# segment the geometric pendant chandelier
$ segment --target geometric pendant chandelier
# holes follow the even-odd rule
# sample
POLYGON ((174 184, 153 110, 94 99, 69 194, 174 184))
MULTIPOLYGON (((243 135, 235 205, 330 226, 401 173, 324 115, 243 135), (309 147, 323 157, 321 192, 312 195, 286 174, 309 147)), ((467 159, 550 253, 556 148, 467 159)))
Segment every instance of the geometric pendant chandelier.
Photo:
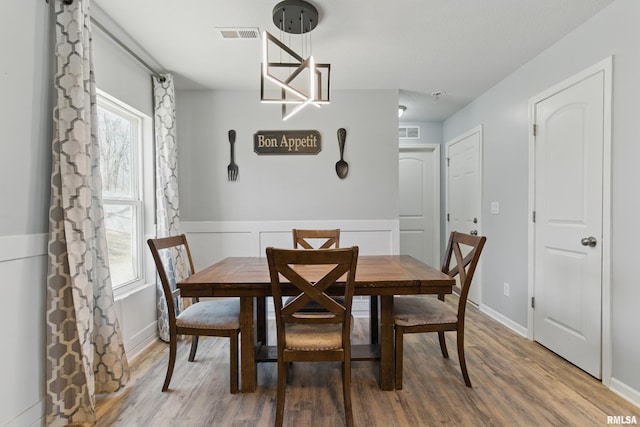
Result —
POLYGON ((311 39, 310 32, 318 25, 318 11, 314 6, 303 0, 284 0, 276 5, 273 10, 273 22, 280 31, 280 39, 267 32, 263 32, 262 47, 261 81, 260 98, 262 103, 281 104, 282 118, 286 120, 308 106, 320 107, 330 102, 330 64, 324 64, 316 63, 311 51, 311 39), (288 45, 284 42, 288 38, 288 45))

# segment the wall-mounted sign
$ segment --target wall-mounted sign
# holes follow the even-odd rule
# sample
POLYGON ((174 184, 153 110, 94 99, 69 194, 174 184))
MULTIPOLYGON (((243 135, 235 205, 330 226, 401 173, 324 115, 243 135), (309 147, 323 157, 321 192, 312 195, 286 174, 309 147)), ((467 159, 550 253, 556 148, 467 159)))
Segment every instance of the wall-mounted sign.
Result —
POLYGON ((258 155, 267 154, 276 154, 288 155, 292 154, 296 155, 303 154, 318 154, 321 150, 321 137, 319 132, 314 130, 285 130, 281 131, 257 131, 254 135, 254 150, 258 155))

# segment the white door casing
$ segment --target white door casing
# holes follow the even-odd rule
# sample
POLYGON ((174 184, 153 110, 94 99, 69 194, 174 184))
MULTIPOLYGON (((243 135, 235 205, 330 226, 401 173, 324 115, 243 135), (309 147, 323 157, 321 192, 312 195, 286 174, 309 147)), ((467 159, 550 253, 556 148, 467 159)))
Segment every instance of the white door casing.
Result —
MULTIPOLYGON (((447 172, 446 212, 445 216, 446 226, 445 243, 452 231, 481 235, 482 171, 482 126, 478 126, 446 143, 446 162, 447 172)), ((468 299, 472 302, 479 305, 481 301, 481 260, 475 274, 469 292, 468 299)))
POLYGON ((603 377, 603 346, 604 304, 604 278, 608 271, 608 262, 604 259, 609 247, 609 236, 606 230, 609 225, 608 196, 610 143, 606 142, 610 134, 610 123, 607 118, 607 81, 611 79, 606 70, 611 63, 605 61, 534 98, 530 103, 532 127, 530 178, 531 227, 529 236, 530 242, 530 327, 530 337, 597 378, 603 377))
POLYGON ((399 164, 399 182, 400 254, 412 256, 434 267, 438 268, 441 262, 440 257, 440 146, 436 144, 422 144, 418 145, 400 145, 399 164))

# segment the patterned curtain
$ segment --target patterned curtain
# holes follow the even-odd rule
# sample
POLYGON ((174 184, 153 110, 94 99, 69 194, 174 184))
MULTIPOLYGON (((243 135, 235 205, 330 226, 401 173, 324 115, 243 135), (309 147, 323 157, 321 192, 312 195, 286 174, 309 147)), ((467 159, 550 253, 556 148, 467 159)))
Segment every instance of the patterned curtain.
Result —
POLYGON ((48 249, 49 264, 47 281, 46 324, 46 424, 50 426, 87 426, 95 424, 95 394, 118 391, 128 381, 129 370, 115 310, 108 262, 102 203, 99 149, 96 135, 97 119, 95 104, 95 86, 92 61, 89 0, 75 0, 70 6, 61 1, 54 1, 56 18, 56 68, 54 86, 56 92, 52 162, 50 222, 48 249))
MULTIPOLYGON (((158 237, 164 237, 179 234, 179 208, 175 108, 175 93, 172 74, 153 76, 154 96, 154 112, 156 163, 156 233, 158 237)), ((181 258, 185 255, 179 252, 169 253, 162 252, 161 256, 165 256, 164 264, 168 266, 167 271, 172 289, 176 289, 176 282, 189 275, 185 270, 187 263, 181 258)), ((158 329, 160 338, 165 341, 169 341, 168 316, 166 303, 160 283, 157 280, 157 297, 158 329)), ((180 301, 176 301, 178 308, 180 301)))

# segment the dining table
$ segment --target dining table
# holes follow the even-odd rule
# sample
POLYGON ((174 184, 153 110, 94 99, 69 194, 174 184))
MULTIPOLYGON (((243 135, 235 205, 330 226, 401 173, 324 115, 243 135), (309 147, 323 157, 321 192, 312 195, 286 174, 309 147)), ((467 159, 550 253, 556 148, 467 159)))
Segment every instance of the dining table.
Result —
MULTIPOLYGON (((394 390, 394 334, 393 301, 394 295, 429 294, 451 294, 456 279, 408 255, 359 255, 357 262, 354 295, 370 297, 370 344, 352 345, 352 360, 379 360, 379 385, 382 390, 394 390)), ((182 297, 240 297, 240 319, 241 341, 240 347, 241 392, 255 392, 257 384, 257 362, 277 361, 277 348, 268 344, 266 299, 272 295, 267 257, 227 257, 193 274, 177 284, 182 297)), ((283 284, 283 295, 297 295, 295 286, 288 287, 283 284)), ((333 289, 340 290, 340 283, 333 289)))

